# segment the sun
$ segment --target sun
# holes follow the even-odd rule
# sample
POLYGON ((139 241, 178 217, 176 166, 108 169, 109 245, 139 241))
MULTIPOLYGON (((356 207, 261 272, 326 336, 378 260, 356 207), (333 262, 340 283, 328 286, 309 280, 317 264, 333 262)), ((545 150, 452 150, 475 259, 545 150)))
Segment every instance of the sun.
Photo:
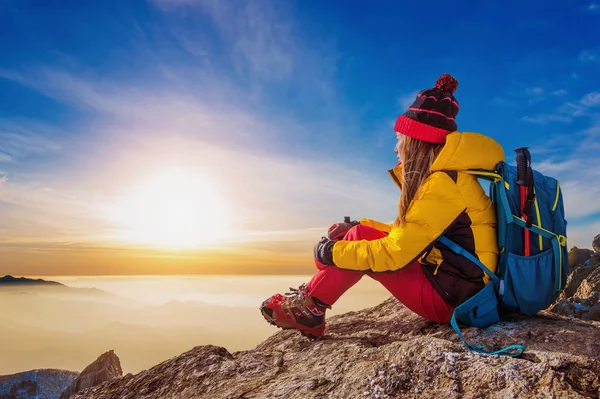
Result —
POLYGON ((171 168, 149 176, 125 192, 127 193, 109 210, 109 219, 118 226, 117 240, 130 243, 147 244, 157 247, 174 248, 196 248, 222 242, 231 228, 231 213, 221 195, 216 184, 204 175, 180 168, 171 168))

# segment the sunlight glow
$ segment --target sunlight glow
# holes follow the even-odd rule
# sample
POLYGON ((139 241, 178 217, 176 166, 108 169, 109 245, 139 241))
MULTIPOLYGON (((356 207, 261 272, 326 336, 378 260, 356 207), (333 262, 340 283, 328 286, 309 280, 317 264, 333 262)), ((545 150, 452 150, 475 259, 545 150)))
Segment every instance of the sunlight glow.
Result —
POLYGON ((215 183, 201 174, 178 168, 171 168, 149 177, 133 187, 109 212, 109 219, 119 226, 119 232, 115 238, 123 242, 152 245, 157 247, 176 248, 197 248, 220 242, 231 228, 231 212, 219 194, 215 183))

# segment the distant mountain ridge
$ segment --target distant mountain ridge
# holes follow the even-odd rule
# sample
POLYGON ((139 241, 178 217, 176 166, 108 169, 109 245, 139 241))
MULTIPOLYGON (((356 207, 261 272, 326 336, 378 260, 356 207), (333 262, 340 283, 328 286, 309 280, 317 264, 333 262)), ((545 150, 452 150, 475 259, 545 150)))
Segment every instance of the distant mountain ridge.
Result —
POLYGON ((65 286, 64 284, 57 282, 44 280, 40 278, 38 279, 32 279, 24 277, 14 277, 11 275, 7 275, 0 278, 0 285, 44 285, 61 286, 65 286))
POLYGON ((0 278, 0 288, 9 287, 13 288, 18 287, 19 289, 32 288, 39 289, 37 288, 47 289, 51 291, 57 288, 57 292, 65 293, 70 292, 80 294, 86 294, 108 296, 114 296, 111 294, 96 288, 72 287, 59 282, 41 279, 42 278, 35 279, 24 277, 15 277, 11 275, 7 275, 0 278))

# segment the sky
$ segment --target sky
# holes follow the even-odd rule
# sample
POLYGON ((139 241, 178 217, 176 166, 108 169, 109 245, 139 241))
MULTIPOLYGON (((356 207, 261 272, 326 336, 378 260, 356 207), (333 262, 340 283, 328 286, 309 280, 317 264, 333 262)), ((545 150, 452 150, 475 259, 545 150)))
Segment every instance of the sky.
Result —
POLYGON ((593 236, 600 232, 600 168, 600 40, 600 3, 587 1, 420 2, 298 1, 139 0, 98 2, 29 0, 0 0, 0 273, 22 275, 84 275, 234 273, 300 274, 312 271, 312 247, 330 225, 348 215, 355 219, 366 217, 389 222, 396 218, 398 190, 385 171, 395 164, 393 123, 422 89, 433 87, 437 78, 446 71, 458 79, 458 129, 490 135, 503 146, 510 162, 515 147, 530 146, 535 169, 560 179, 565 198, 569 246, 590 247, 593 236))

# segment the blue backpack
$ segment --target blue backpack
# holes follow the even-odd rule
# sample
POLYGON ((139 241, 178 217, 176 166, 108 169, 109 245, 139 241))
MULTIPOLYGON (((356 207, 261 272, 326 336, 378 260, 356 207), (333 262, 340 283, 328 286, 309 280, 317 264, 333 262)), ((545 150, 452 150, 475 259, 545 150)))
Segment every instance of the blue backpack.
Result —
POLYGON ((493 171, 471 170, 466 172, 491 181, 489 195, 496 209, 497 217, 498 244, 500 251, 496 273, 492 272, 472 254, 443 235, 437 240, 459 255, 464 256, 480 267, 490 278, 489 283, 476 294, 455 308, 450 324, 468 348, 479 353, 512 356, 518 356, 525 351, 524 345, 511 345, 497 351, 485 351, 485 347, 467 343, 458 326, 457 320, 467 325, 483 328, 499 321, 501 313, 517 313, 531 316, 551 305, 565 287, 568 270, 568 257, 566 237, 566 225, 563 201, 559 181, 531 169, 530 156, 525 147, 517 150, 517 167, 500 162, 493 171))

